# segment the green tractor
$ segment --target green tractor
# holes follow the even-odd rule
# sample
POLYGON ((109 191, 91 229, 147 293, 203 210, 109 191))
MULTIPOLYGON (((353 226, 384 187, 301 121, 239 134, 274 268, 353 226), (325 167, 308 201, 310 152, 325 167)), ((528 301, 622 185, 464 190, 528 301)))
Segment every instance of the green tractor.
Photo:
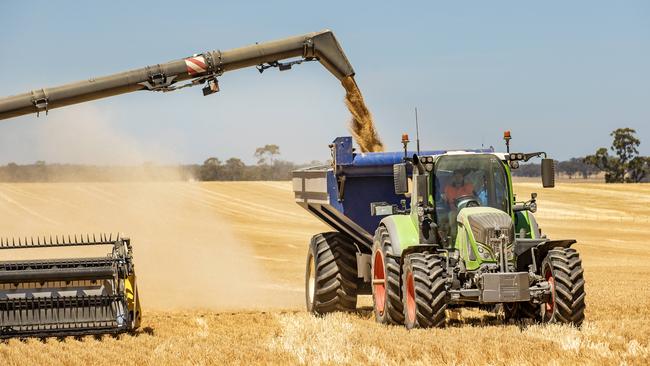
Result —
MULTIPOLYGON (((396 193, 408 193, 408 167, 412 167, 412 182, 411 209, 390 215, 382 219, 374 237, 372 253, 372 289, 376 320, 386 324, 403 324, 408 328, 440 327, 445 324, 446 310, 450 308, 501 304, 506 319, 567 323, 579 326, 584 319, 585 299, 583 272, 580 256, 571 246, 576 240, 549 240, 541 231, 533 214, 536 210, 536 193, 527 202, 517 202, 513 193, 511 169, 518 167, 519 163, 546 153, 472 153, 454 152, 432 156, 414 156, 405 162, 394 165, 394 181, 396 193)), ((543 187, 554 187, 554 167, 552 159, 542 158, 543 187)))
POLYGON ((533 214, 537 210, 536 193, 526 202, 518 202, 513 193, 511 170, 518 168, 520 162, 540 157, 543 188, 554 187, 554 162, 543 153, 509 153, 497 153, 492 150, 442 151, 418 154, 407 153, 408 137, 404 137, 404 155, 396 158, 394 153, 354 154, 347 148, 348 157, 335 149, 346 149, 346 140, 337 139, 332 145, 334 162, 327 170, 310 169, 294 172, 294 188, 297 202, 338 231, 315 235, 308 254, 306 284, 307 309, 316 314, 338 311, 354 311, 358 294, 372 294, 374 312, 377 322, 414 328, 440 327, 446 325, 446 310, 465 307, 502 309, 506 319, 564 323, 580 326, 584 319, 585 297, 582 263, 578 252, 571 247, 576 240, 551 240, 541 231, 533 214), (368 203, 375 222, 362 215, 359 208, 368 203), (363 238, 363 227, 376 229, 367 238, 363 238), (392 169, 392 174, 380 169, 382 165, 392 169), (388 181, 390 192, 381 188, 388 181), (399 162, 385 166, 391 158, 399 162))

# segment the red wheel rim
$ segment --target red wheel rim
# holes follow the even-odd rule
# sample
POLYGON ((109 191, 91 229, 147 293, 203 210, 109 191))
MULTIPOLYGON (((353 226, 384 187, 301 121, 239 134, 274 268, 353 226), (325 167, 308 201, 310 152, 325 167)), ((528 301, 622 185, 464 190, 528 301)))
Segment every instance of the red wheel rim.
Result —
POLYGON ((407 314, 409 323, 415 323, 416 313, 415 290, 414 280, 413 272, 408 272, 406 280, 406 300, 407 314))
POLYGON ((385 281, 385 273, 383 257, 381 251, 376 251, 374 258, 373 280, 374 298, 375 305, 377 312, 381 315, 383 315, 385 307, 386 288, 385 281))
POLYGON ((545 311, 544 315, 546 320, 550 320, 553 316, 555 304, 555 284, 551 269, 547 268, 545 272, 545 280, 549 283, 551 291, 551 300, 545 303, 545 311))

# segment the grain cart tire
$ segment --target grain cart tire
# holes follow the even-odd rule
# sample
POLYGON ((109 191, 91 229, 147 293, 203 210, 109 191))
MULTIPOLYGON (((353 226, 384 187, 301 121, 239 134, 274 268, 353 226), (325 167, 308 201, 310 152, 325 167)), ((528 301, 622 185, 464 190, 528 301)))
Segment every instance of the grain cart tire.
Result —
POLYGON ((582 263, 578 253, 575 249, 567 248, 555 248, 550 250, 542 263, 541 274, 551 286, 551 296, 547 303, 541 305, 541 322, 552 322, 572 324, 576 326, 580 326, 584 320, 585 302, 585 295, 582 263))
POLYGON ((312 237, 309 248, 306 265, 306 281, 305 285, 307 310, 317 316, 336 311, 356 311, 357 295, 357 278, 356 247, 348 238, 337 232, 320 233, 312 237))
POLYGON ((536 321, 540 320, 540 311, 539 306, 531 302, 522 302, 518 304, 518 319, 532 319, 536 321))
POLYGON ((511 319, 517 321, 528 319, 536 321, 540 321, 540 310, 539 306, 531 302, 516 302, 514 303, 504 303, 503 306, 504 317, 506 321, 511 319))
POLYGON ((504 318, 506 322, 510 320, 518 320, 519 316, 518 312, 519 308, 519 304, 515 302, 511 303, 503 303, 502 305, 502 309, 504 316, 504 318))
POLYGON ((402 287, 404 314, 404 323, 407 329, 439 327, 445 326, 447 301, 443 264, 439 258, 432 254, 426 252, 422 253, 411 253, 404 258, 402 270, 402 287))
POLYGON ((382 324, 399 325, 403 324, 404 318, 402 300, 400 294, 400 263, 393 255, 393 249, 389 233, 384 226, 379 226, 374 237, 371 263, 372 285, 373 305, 376 321, 382 324))

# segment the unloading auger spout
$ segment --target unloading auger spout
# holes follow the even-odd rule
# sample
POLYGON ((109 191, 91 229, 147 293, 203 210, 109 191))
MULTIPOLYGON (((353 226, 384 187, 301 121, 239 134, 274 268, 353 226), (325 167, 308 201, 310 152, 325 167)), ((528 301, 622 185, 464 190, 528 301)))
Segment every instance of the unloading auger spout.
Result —
POLYGON ((189 86, 204 85, 202 94, 207 95, 217 92, 219 88, 217 78, 223 73, 256 65, 260 73, 271 67, 277 67, 281 70, 288 70, 294 65, 307 61, 318 61, 339 80, 354 76, 354 71, 332 31, 324 30, 319 32, 315 32, 223 51, 214 50, 177 60, 119 73, 49 88, 36 89, 26 93, 0 99, 0 120, 33 113, 46 113, 52 109, 93 100, 141 90, 161 91, 166 92, 189 86))

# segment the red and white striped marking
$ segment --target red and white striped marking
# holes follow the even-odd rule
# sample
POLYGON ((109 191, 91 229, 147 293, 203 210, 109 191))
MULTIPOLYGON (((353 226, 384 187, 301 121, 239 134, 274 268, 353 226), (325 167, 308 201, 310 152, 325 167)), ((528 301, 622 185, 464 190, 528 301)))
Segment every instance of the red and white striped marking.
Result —
POLYGON ((205 60, 203 56, 196 56, 198 57, 193 57, 185 59, 188 74, 193 75, 204 73, 207 71, 207 68, 205 60))

